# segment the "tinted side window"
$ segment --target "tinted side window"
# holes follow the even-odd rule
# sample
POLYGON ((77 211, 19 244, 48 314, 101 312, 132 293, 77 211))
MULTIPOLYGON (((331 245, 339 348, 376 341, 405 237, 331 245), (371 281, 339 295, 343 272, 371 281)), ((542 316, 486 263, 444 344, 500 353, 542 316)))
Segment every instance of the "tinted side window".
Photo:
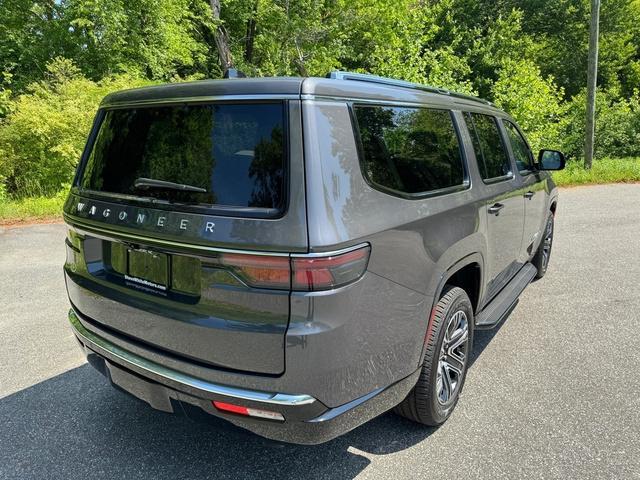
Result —
POLYGON ((362 161, 364 174, 370 182, 382 188, 409 194, 419 194, 464 184, 464 171, 457 134, 449 111, 423 108, 390 107, 378 106, 355 106, 354 111, 359 130, 363 156, 362 161))
POLYGON ((507 132, 517 166, 518 170, 521 171, 531 170, 533 167, 533 155, 527 143, 518 130, 511 122, 505 120, 503 123, 507 132))
POLYGON ((493 116, 475 113, 466 113, 465 116, 466 123, 473 141, 474 148, 483 179, 488 180, 512 174, 511 165, 500 134, 496 120, 493 116))

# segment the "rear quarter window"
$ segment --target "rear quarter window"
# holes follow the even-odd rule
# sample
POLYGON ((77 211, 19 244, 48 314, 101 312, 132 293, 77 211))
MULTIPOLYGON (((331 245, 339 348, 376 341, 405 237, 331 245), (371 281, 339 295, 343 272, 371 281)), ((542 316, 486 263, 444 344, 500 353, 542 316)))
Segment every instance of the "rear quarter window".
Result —
POLYGON ((78 182, 79 189, 106 195, 124 195, 137 198, 152 199, 160 204, 176 204, 215 207, 259 209, 270 211, 282 211, 285 203, 286 151, 284 103, 184 104, 180 105, 117 109, 104 112, 102 120, 78 182), (204 191, 184 191, 163 187, 135 186, 140 178, 157 180, 196 187, 204 191))
POLYGON ((420 196, 446 189, 465 186, 465 172, 458 138, 450 111, 437 109, 384 106, 354 105, 353 109, 361 147, 361 163, 364 175, 373 186, 390 193, 402 196, 420 196))

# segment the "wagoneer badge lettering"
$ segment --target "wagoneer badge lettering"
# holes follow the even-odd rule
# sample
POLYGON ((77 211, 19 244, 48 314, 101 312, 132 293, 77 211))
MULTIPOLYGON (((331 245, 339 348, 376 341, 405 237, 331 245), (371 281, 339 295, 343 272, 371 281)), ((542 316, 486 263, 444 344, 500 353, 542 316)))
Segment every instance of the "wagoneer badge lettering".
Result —
MULTIPOLYGON (((135 224, 144 226, 148 225, 152 226, 154 225, 159 228, 163 228, 169 225, 167 223, 168 219, 167 216, 161 215, 154 219, 151 216, 144 213, 136 213, 131 217, 135 219, 135 224)), ((77 203, 76 210, 78 214, 86 211, 88 216, 101 216, 106 219, 112 216, 113 210, 110 208, 101 208, 95 205, 91 205, 87 210, 87 203, 81 201, 77 203)), ((179 218, 172 224, 177 228, 181 230, 189 230, 191 222, 188 218, 179 218)), ((203 233, 213 233, 215 227, 215 223, 211 221, 205 221, 203 229, 203 233)), ((121 210, 117 214, 117 218, 122 222, 126 222, 129 217, 128 211, 121 210)))

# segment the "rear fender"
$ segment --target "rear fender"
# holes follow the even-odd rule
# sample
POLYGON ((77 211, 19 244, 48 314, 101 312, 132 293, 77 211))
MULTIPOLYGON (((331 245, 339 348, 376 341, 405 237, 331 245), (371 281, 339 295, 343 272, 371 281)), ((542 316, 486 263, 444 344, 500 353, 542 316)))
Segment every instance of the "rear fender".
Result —
POLYGON ((429 317, 419 364, 422 365, 426 351, 426 346, 431 332, 433 319, 435 308, 442 295, 444 289, 450 279, 460 270, 467 266, 475 264, 479 265, 480 269, 480 282, 478 296, 478 301, 477 310, 480 310, 482 306, 482 300, 484 296, 485 285, 484 278, 484 258, 482 254, 478 252, 474 252, 468 254, 445 270, 439 278, 435 291, 431 307, 429 311, 429 317))

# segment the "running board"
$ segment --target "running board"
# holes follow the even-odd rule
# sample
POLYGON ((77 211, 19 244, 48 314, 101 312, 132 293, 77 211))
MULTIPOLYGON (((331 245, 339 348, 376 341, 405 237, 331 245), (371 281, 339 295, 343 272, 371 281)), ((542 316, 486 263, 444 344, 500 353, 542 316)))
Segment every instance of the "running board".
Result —
POLYGON ((477 329, 489 329, 494 327, 510 314, 517 304, 520 295, 536 275, 538 269, 528 262, 500 292, 476 317, 475 325, 477 329))

